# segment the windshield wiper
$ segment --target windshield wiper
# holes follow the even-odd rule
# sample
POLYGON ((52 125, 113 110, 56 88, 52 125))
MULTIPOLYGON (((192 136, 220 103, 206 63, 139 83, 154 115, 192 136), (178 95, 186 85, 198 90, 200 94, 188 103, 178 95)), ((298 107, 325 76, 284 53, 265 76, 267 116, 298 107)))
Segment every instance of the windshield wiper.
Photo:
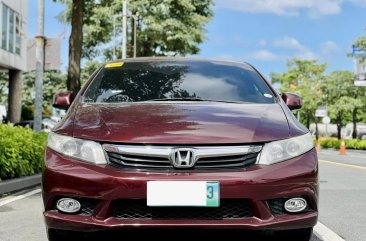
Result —
POLYGON ((238 101, 222 100, 213 100, 209 99, 193 98, 163 98, 161 99, 156 99, 146 100, 149 101, 197 101, 214 102, 231 103, 246 103, 242 101, 238 101))
POLYGON ((161 99, 156 99, 146 100, 149 101, 205 101, 205 100, 198 98, 163 98, 161 99))

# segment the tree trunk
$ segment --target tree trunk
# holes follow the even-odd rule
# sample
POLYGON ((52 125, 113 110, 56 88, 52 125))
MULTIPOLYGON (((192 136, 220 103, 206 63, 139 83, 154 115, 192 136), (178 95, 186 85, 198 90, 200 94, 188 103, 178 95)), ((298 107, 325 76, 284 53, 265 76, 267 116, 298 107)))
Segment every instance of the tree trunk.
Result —
POLYGON ((316 131, 315 129, 316 140, 320 139, 319 138, 319 134, 318 125, 317 117, 315 117, 315 123, 316 131))
POLYGON ((308 111, 306 114, 306 126, 308 130, 310 127, 310 114, 308 111))
POLYGON ((131 24, 127 24, 127 31, 129 27, 130 29, 130 37, 127 42, 129 42, 127 49, 127 56, 131 58, 132 58, 134 54, 133 55, 134 43, 134 21, 133 17, 130 17, 129 20, 130 20, 129 23, 131 24))
POLYGON ((337 116, 337 137, 340 141, 341 137, 341 133, 342 121, 342 115, 340 112, 337 116))
POLYGON ((23 84, 21 71, 19 70, 9 70, 9 82, 8 103, 8 109, 7 118, 10 122, 15 123, 19 122, 21 119, 22 97, 22 90, 23 84))
POLYGON ((353 126, 353 130, 352 137, 353 139, 357 139, 357 109, 356 107, 353 111, 352 116, 353 126))
POLYGON ((83 36, 83 18, 84 0, 73 0, 72 7, 72 14, 71 27, 72 25, 71 33, 69 41, 69 61, 67 81, 67 88, 71 91, 76 94, 80 89, 80 65, 82 52, 83 36))
POLYGON ((145 38, 141 43, 141 52, 140 50, 141 55, 139 56, 144 57, 151 57, 152 55, 151 48, 151 44, 150 40, 146 35, 145 38))

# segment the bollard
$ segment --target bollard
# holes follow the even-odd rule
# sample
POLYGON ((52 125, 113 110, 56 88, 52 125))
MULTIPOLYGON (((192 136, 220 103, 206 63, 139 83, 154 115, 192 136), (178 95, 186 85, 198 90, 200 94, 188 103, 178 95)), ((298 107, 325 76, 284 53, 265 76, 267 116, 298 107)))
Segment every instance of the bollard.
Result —
POLYGON ((320 140, 320 139, 318 139, 317 142, 316 149, 318 153, 321 149, 320 140))
POLYGON ((345 141, 342 141, 340 146, 340 150, 339 154, 342 155, 346 155, 346 148, 345 141))

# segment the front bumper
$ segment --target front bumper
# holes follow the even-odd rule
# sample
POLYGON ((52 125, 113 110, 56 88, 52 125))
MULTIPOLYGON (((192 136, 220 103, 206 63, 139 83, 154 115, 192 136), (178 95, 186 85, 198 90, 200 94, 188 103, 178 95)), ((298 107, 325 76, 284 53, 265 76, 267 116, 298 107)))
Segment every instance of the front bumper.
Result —
POLYGON ((47 149, 46 154, 46 167, 43 174, 43 199, 45 207, 44 215, 46 224, 49 228, 80 231, 97 231, 111 229, 139 227, 153 228, 158 227, 170 227, 225 228, 268 229, 274 230, 308 228, 316 225, 318 213, 317 207, 318 197, 318 168, 316 151, 314 149, 299 157, 280 163, 268 166, 257 165, 245 170, 215 171, 148 171, 126 170, 107 165, 99 166, 74 160, 47 149), (146 182, 155 180, 196 181, 220 181, 220 199, 244 199, 249 200, 253 215, 249 217, 232 219, 212 220, 186 219, 120 219, 112 216, 117 200, 146 200, 146 182), (95 208, 90 215, 72 214, 65 214, 58 212, 55 208, 55 201, 61 197, 87 198, 97 201, 95 208), (310 207, 306 212, 295 214, 285 213, 278 216, 272 212, 267 201, 282 198, 299 197, 306 197, 310 207))

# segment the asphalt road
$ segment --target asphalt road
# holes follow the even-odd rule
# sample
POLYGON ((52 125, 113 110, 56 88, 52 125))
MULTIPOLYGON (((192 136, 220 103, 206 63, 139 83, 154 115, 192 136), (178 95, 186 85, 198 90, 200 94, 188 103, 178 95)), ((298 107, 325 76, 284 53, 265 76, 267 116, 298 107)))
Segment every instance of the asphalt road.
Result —
MULTIPOLYGON (((327 162, 320 161, 320 221, 339 235, 348 241, 364 241, 366 232, 366 152, 348 152, 346 156, 339 156, 337 151, 321 151, 319 154, 319 160, 333 161, 327 162), (358 166, 365 167, 365 169, 358 168, 358 166)), ((0 241, 47 241, 42 214, 42 206, 40 194, 39 193, 27 198, 15 201, 0 207, 0 241)), ((158 232, 148 233, 149 239, 157 239, 176 240, 179 236, 179 240, 233 240, 274 240, 270 234, 259 232, 260 233, 229 231, 214 232, 208 231, 181 231, 177 230, 169 232, 158 232)), ((137 232, 133 233, 124 233, 102 234, 102 236, 95 237, 95 241, 102 239, 110 241, 130 238, 134 240, 145 239, 146 233, 137 232)), ((319 241, 322 240, 314 236, 311 241, 319 241)))
POLYGON ((319 152, 320 166, 320 221, 329 228, 348 241, 366 241, 366 152, 347 151, 346 156, 340 156, 337 151, 330 151, 328 150, 319 152), (324 162, 321 160, 334 161, 332 162, 324 162))

